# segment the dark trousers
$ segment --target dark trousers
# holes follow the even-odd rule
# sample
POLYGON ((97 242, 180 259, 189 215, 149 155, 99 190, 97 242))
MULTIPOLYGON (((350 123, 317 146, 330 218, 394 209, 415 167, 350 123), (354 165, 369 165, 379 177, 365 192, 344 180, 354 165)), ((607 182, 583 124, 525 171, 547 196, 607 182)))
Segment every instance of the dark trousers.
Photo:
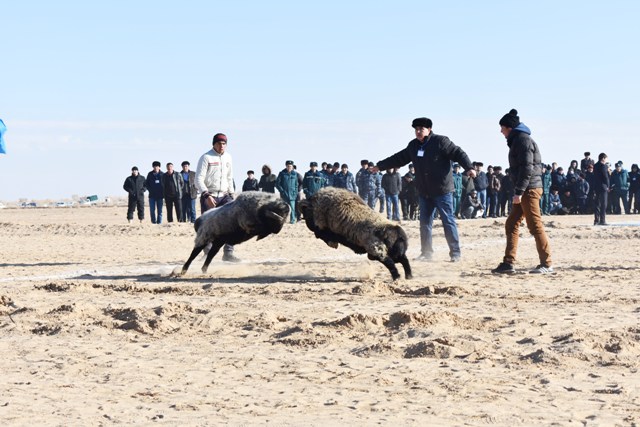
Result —
POLYGON ((182 214, 180 218, 180 222, 185 222, 189 221, 192 223, 194 223, 196 219, 196 200, 188 196, 182 196, 182 214))
POLYGON ((628 203, 629 209, 631 213, 637 213, 640 209, 640 204, 639 200, 640 194, 640 189, 629 190, 629 198, 628 203))
POLYGON ((489 216, 490 216, 494 218, 498 215, 499 211, 498 203, 499 197, 499 196, 497 192, 492 192, 487 194, 487 208, 489 211, 489 216))
POLYGON ((143 221, 144 217, 144 206, 145 208, 144 198, 135 198, 129 197, 128 201, 127 220, 133 220, 133 214, 137 207, 138 213, 138 219, 143 221))
POLYGON ((628 190, 614 190, 612 195, 613 197, 612 203, 613 209, 614 214, 622 214, 621 207, 621 201, 622 203, 622 207, 627 215, 629 213, 628 194, 628 190))
POLYGON ((513 194, 509 193, 501 193, 500 196, 500 216, 506 216, 511 213, 512 207, 513 194))
POLYGON ((176 220, 179 221, 181 217, 182 208, 181 205, 181 201, 180 197, 177 196, 173 197, 165 197, 166 210, 167 222, 173 222, 173 209, 175 206, 176 216, 176 220))
POLYGON ((606 212, 608 204, 608 191, 599 191, 595 193, 596 196, 594 214, 594 224, 606 224, 606 212))

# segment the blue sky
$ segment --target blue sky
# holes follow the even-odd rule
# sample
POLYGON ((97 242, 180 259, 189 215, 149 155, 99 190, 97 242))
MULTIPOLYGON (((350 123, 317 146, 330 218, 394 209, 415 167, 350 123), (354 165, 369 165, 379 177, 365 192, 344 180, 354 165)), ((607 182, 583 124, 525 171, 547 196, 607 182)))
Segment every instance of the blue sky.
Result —
POLYGON ((639 2, 542 1, 530 2, 496 1, 291 2, 285 1, 184 2, 140 1, 129 2, 29 1, 3 3, 0 16, 1 66, 0 116, 6 124, 7 155, 0 155, 0 200, 69 198, 73 195, 123 196, 122 184, 134 164, 145 174, 153 161, 195 164, 200 155, 210 149, 213 133, 226 132, 234 164, 236 181, 240 186, 248 169, 259 171, 264 162, 279 171, 290 158, 304 171, 311 160, 347 162, 355 172, 362 157, 377 161, 402 149, 412 137, 411 120, 422 115, 433 119, 434 132, 447 135, 475 160, 506 166, 507 149, 496 122, 514 106, 532 131, 546 162, 557 161, 566 167, 572 159, 581 159, 583 151, 607 152, 614 161, 622 159, 627 167, 640 161, 635 132, 640 114, 639 2))

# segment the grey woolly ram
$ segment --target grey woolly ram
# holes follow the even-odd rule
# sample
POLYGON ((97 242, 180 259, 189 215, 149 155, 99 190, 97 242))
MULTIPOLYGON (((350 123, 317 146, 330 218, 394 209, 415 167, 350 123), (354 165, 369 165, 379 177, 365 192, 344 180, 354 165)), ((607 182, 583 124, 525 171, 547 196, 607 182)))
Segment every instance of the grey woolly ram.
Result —
POLYGON ((406 255, 409 240, 401 226, 386 219, 371 209, 354 193, 336 187, 326 187, 319 191, 309 199, 300 202, 300 208, 308 228, 313 231, 316 237, 326 242, 330 246, 336 249, 340 243, 351 249, 356 253, 361 254, 367 253, 369 259, 380 261, 388 268, 394 280, 401 277, 394 263, 402 263, 407 280, 412 278, 411 268, 406 255))
POLYGON ((185 274, 194 258, 210 243, 212 244, 202 269, 203 273, 207 271, 210 262, 224 244, 239 244, 257 236, 259 240, 271 234, 276 234, 280 232, 290 212, 288 204, 274 194, 254 191, 242 192, 233 202, 214 209, 207 211, 196 220, 195 227, 197 233, 193 250, 189 258, 182 268, 180 275, 185 274))

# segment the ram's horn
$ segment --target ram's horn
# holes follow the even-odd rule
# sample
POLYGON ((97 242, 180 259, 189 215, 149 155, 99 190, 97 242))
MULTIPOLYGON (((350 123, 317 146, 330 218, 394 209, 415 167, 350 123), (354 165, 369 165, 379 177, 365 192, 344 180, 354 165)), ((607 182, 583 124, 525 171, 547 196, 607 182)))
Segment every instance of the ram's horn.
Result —
POLYGON ((274 219, 276 219, 280 221, 284 221, 284 218, 281 216, 272 211, 268 210, 267 209, 266 215, 271 218, 274 219))

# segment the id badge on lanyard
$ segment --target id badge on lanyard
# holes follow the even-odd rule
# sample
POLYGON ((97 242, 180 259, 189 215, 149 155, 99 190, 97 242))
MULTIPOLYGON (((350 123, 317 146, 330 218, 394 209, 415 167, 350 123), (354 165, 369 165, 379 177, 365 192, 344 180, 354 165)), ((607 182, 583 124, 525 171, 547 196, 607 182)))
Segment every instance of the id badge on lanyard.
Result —
POLYGON ((425 153, 424 149, 419 149, 417 153, 417 156, 420 157, 424 157, 424 153, 425 153))

